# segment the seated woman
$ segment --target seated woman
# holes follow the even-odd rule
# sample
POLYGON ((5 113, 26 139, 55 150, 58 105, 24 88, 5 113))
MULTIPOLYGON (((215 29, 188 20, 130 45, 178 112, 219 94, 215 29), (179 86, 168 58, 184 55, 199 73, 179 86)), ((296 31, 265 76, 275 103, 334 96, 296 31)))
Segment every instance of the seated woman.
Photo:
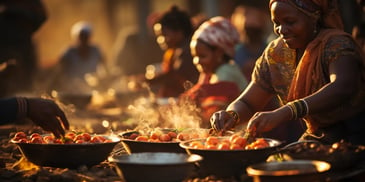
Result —
POLYGON ((187 91, 185 95, 194 100, 202 110, 202 116, 203 120, 202 127, 209 127, 209 118, 212 113, 226 107, 230 102, 234 100, 247 85, 247 81, 238 67, 232 59, 235 52, 234 47, 239 41, 239 34, 233 25, 226 19, 222 17, 214 17, 209 20, 205 21, 194 33, 190 44, 191 52, 193 56, 193 61, 200 73, 199 81, 195 86, 187 91))

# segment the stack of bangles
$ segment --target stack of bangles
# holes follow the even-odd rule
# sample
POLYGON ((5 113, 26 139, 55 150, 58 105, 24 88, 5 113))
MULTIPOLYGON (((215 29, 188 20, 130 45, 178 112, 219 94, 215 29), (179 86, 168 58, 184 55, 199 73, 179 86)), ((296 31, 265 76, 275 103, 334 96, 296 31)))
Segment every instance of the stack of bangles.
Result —
POLYGON ((236 126, 239 122, 240 120, 238 113, 235 111, 229 110, 231 111, 227 111, 227 113, 229 113, 232 117, 234 121, 234 123, 232 127, 236 126))
POLYGON ((292 115, 292 120, 295 120, 299 118, 303 118, 305 116, 309 113, 309 110, 307 102, 303 99, 298 99, 300 100, 295 100, 287 103, 286 106, 288 106, 290 108, 292 115))

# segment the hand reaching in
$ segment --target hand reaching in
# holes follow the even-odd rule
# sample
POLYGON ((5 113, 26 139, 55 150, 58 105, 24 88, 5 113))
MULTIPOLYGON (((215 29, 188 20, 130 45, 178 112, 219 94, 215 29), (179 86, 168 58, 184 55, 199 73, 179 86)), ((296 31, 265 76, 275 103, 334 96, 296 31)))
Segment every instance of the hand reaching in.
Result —
POLYGON ((69 129, 69 123, 64 113, 60 108, 53 100, 38 98, 28 98, 27 100, 28 108, 27 115, 29 119, 30 119, 36 124, 43 128, 44 130, 52 132, 56 137, 60 137, 64 135, 65 134, 65 130, 69 129))

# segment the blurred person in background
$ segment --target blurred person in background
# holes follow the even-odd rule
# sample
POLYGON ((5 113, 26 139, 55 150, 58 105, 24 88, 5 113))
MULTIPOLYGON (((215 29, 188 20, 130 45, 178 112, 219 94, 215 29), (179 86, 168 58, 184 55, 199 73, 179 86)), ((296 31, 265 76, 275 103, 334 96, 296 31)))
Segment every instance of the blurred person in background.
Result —
POLYGON ((91 41, 93 31, 92 27, 90 23, 83 21, 81 21, 74 24, 71 29, 71 36, 74 44, 67 48, 67 49, 61 56, 57 66, 58 66, 56 81, 57 85, 55 87, 63 91, 70 92, 89 92, 94 83, 90 83, 90 81, 97 79, 97 73, 100 69, 105 71, 107 70, 107 66, 100 48, 91 41))
POLYGON ((12 97, 6 98, 0 98, 0 125, 3 125, 11 123, 15 124, 19 121, 20 123, 27 119, 31 120, 35 124, 41 127, 46 131, 50 131, 57 137, 63 136, 65 134, 65 130, 69 130, 69 123, 64 112, 60 108, 54 101, 48 99, 38 98, 12 97))
POLYGON ((236 47, 236 53, 234 59, 235 61, 240 67, 247 80, 251 80, 251 74, 253 70, 256 60, 261 54, 265 48, 267 44, 267 40, 271 30, 268 25, 271 25, 267 4, 268 4, 268 0, 258 1, 244 0, 237 6, 231 16, 231 20, 234 25, 237 29, 240 34, 240 43, 236 47))
POLYGON ((2 87, 0 90, 0 97, 13 95, 17 92, 31 92, 33 80, 37 72, 37 59, 35 47, 31 37, 41 26, 47 20, 47 14, 45 8, 41 0, 2 0, 0 3, 0 76, 0 84, 2 87))
POLYGON ((154 67, 152 72, 149 72, 148 67, 146 74, 147 81, 152 87, 156 86, 157 97, 161 98, 174 97, 178 97, 186 90, 185 85, 189 82, 193 84, 197 82, 199 74, 193 63, 189 47, 189 45, 193 31, 193 26, 190 17, 186 12, 181 10, 176 6, 172 6, 169 10, 163 13, 154 26, 154 31, 157 38, 156 40, 164 51, 161 67, 158 64, 154 67))
POLYGON ((198 83, 184 94, 194 101, 201 110, 201 116, 203 120, 200 127, 210 128, 209 117, 215 112, 224 108, 237 97, 242 90, 246 87, 248 83, 246 79, 243 75, 238 65, 236 65, 233 59, 235 52, 234 46, 239 42, 239 35, 235 27, 225 18, 217 16, 205 21, 194 33, 190 44, 191 52, 193 56, 193 61, 200 73, 199 79, 198 83))
MULTIPOLYGON (((137 76, 141 75, 144 77, 146 70, 147 65, 157 63, 161 61, 162 51, 156 41, 155 36, 153 30, 153 26, 161 14, 155 12, 148 15, 145 27, 146 31, 144 35, 142 30, 133 30, 126 36, 124 40, 118 39, 117 42, 115 63, 120 70, 122 75, 129 76, 137 76)), ((119 38, 123 38, 122 33, 125 33, 125 30, 121 30, 119 38)))

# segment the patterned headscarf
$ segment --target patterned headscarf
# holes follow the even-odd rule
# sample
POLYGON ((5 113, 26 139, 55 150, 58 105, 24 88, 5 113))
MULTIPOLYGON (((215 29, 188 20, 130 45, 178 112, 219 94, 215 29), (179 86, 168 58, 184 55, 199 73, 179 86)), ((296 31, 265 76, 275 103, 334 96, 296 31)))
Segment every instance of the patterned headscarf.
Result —
POLYGON ((341 17, 339 11, 338 7, 337 0, 270 0, 269 6, 270 10, 272 5, 275 2, 282 2, 287 3, 293 6, 300 11, 316 20, 320 20, 323 27, 326 28, 332 28, 343 29, 343 25, 341 17))
POLYGON ((236 29, 231 23, 228 19, 218 16, 210 19, 206 21, 197 29, 193 35, 192 40, 192 45, 195 41, 200 40, 212 46, 217 47, 218 47, 224 50, 225 54, 226 54, 232 58, 233 58, 235 52, 234 48, 235 46, 239 41, 239 34, 236 29))

